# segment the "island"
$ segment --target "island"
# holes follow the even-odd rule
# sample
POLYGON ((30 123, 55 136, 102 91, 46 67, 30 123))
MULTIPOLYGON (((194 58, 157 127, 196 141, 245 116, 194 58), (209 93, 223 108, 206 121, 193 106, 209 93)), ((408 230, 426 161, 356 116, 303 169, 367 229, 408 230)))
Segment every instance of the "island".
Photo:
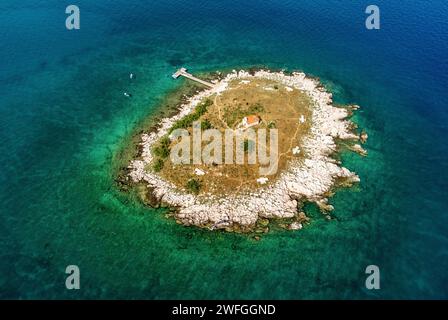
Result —
POLYGON ((137 154, 126 168, 126 183, 136 186, 143 201, 153 206, 163 205, 173 209, 171 214, 177 222, 187 226, 196 226, 213 230, 221 229, 240 232, 267 232, 269 222, 274 219, 284 221, 278 225, 291 230, 300 230, 309 220, 302 207, 308 202, 315 203, 326 216, 334 208, 327 201, 337 188, 351 186, 360 181, 358 176, 343 166, 338 158, 341 149, 351 150, 365 156, 368 152, 360 145, 367 140, 366 131, 360 131, 350 117, 360 107, 356 105, 334 106, 332 96, 318 80, 300 72, 271 71, 262 69, 232 71, 225 74, 217 72, 215 78, 207 81, 195 77, 182 68, 173 74, 173 78, 184 76, 200 83, 202 89, 183 99, 174 115, 161 119, 156 126, 141 133, 137 154))

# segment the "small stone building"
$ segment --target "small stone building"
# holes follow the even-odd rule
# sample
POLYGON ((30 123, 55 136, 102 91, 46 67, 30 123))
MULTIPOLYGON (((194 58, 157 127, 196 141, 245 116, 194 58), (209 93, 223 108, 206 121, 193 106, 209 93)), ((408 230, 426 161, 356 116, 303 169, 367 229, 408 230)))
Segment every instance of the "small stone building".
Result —
POLYGON ((261 122, 261 120, 258 116, 254 115, 250 115, 245 117, 242 119, 242 127, 243 125, 246 129, 247 128, 257 125, 261 122))

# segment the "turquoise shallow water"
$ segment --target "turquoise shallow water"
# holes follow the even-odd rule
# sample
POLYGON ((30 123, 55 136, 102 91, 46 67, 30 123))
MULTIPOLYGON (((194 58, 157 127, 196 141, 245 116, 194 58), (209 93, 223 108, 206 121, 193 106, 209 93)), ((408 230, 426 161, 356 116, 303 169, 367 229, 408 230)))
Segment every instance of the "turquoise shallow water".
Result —
POLYGON ((81 30, 68 32, 64 27, 65 7, 58 1, 2 1, 0 5, 0 95, 0 160, 1 166, 0 211, 0 296, 4 298, 193 298, 272 298, 276 299, 323 298, 447 298, 448 237, 447 202, 447 84, 447 4, 441 1, 376 1, 382 12, 382 29, 368 32, 364 27, 366 1, 254 1, 201 1, 171 0, 158 4, 135 1, 76 1, 81 10, 81 30), (333 221, 327 221, 311 207, 312 224, 300 232, 273 231, 257 242, 244 236, 182 227, 164 217, 163 211, 145 208, 131 197, 116 190, 113 158, 142 119, 153 113, 166 94, 182 84, 169 76, 180 65, 187 66, 194 72, 263 65, 275 68, 300 69, 320 77, 333 92, 338 103, 357 103, 363 107, 354 118, 369 134, 367 159, 348 153, 342 155, 344 165, 358 173, 362 182, 352 189, 339 191, 331 201, 335 208, 333 221), (377 264, 381 271, 381 290, 372 292, 364 288, 365 266, 377 264), (65 290, 65 266, 77 264, 81 271, 81 291, 65 290), (123 97, 123 91, 133 92, 133 99, 123 97), (129 82, 129 72, 136 73, 136 81, 129 82), (181 15, 189 18, 184 20, 172 19, 181 15))

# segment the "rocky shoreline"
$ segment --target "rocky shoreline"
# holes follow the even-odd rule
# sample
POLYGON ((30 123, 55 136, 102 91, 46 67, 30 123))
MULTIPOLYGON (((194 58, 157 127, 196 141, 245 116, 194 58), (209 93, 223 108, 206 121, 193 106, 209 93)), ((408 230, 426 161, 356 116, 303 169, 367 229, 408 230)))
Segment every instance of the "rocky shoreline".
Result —
POLYGON ((354 132, 355 124, 347 119, 358 106, 351 106, 344 108, 334 106, 331 93, 325 90, 318 80, 307 77, 304 73, 296 72, 289 74, 260 70, 252 72, 241 70, 231 72, 221 79, 214 81, 214 87, 200 92, 189 98, 181 105, 177 114, 169 118, 162 119, 155 131, 142 134, 138 159, 133 159, 128 167, 128 174, 133 184, 144 183, 151 194, 152 203, 161 203, 176 209, 173 214, 177 221, 185 225, 192 225, 214 229, 219 229, 247 231, 252 230, 266 219, 287 219, 292 222, 285 227, 292 230, 299 230, 307 219, 304 213, 299 210, 303 202, 314 202, 325 212, 334 209, 328 203, 328 195, 336 185, 348 186, 359 181, 359 176, 343 167, 332 157, 337 151, 337 141, 344 140, 353 143, 352 150, 365 156, 366 152, 357 142, 365 142, 367 134, 363 133, 362 137, 354 132), (303 150, 307 156, 304 161, 291 160, 288 166, 272 184, 243 194, 218 195, 208 194, 193 195, 175 186, 155 173, 144 169, 153 159, 151 151, 153 145, 168 132, 175 122, 192 112, 197 105, 206 97, 223 92, 231 80, 253 77, 274 80, 287 86, 296 88, 308 94, 314 104, 312 112, 312 125, 310 134, 304 138, 303 150))

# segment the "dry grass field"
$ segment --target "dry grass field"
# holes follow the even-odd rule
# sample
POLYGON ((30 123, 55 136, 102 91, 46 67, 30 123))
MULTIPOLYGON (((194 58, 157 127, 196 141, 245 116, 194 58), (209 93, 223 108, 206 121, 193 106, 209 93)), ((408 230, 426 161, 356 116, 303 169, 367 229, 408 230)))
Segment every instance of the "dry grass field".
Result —
MULTIPOLYGON (((303 158, 303 151, 295 155, 291 152, 294 147, 301 147, 303 137, 309 132, 311 125, 310 121, 312 109, 310 98, 304 93, 299 90, 290 88, 273 81, 262 79, 237 79, 230 83, 228 89, 220 95, 215 95, 208 98, 206 111, 198 113, 196 118, 202 123, 202 127, 217 129, 224 134, 225 129, 236 129, 244 117, 250 115, 256 115, 261 119, 261 123, 251 128, 256 131, 261 128, 267 129, 267 153, 271 153, 269 146, 269 130, 278 129, 278 152, 273 154, 278 162, 278 169, 269 175, 263 175, 269 179, 267 183, 272 183, 292 158, 299 159, 303 158), (299 121, 303 115, 304 122, 299 121)), ((157 154, 162 156, 156 158, 148 169, 158 171, 161 176, 182 188, 194 193, 209 193, 221 195, 250 190, 262 186, 257 180, 261 176, 259 170, 260 164, 248 164, 246 159, 244 164, 191 164, 174 165, 166 155, 166 151, 172 148, 178 142, 165 139, 159 144, 165 149, 165 153, 157 149, 157 154), (195 169, 199 169, 206 174, 200 175, 195 174, 195 169)), ((239 141, 245 145, 246 154, 257 148, 259 144, 243 137, 245 131, 238 131, 240 136, 239 141)), ((191 126, 185 126, 191 137, 193 130, 191 126)), ((202 141, 202 147, 206 146, 211 141, 202 141)), ((223 160, 225 155, 225 146, 222 150, 223 160)), ((223 145, 230 142, 224 140, 223 145)), ((234 148, 237 140, 233 141, 234 148)))

